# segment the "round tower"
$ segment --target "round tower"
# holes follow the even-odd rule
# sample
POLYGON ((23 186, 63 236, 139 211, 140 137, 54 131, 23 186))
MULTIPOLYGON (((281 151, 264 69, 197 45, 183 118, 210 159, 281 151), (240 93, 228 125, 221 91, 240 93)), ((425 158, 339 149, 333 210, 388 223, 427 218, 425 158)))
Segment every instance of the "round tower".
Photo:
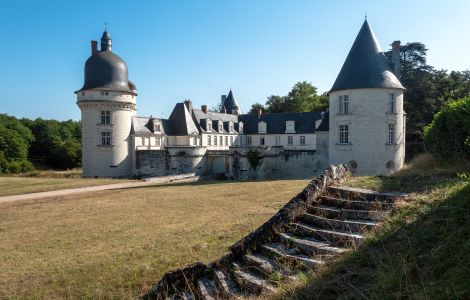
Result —
POLYGON ((126 63, 118 56, 112 52, 112 39, 106 30, 101 37, 101 50, 98 52, 96 40, 91 42, 91 54, 85 64, 84 86, 74 93, 77 95, 77 104, 81 110, 82 132, 82 165, 84 177, 129 177, 131 173, 131 165, 130 136, 132 118, 136 113, 136 87, 128 78, 128 69, 126 63))
POLYGON ((345 163, 353 173, 360 175, 369 175, 388 174, 401 169, 404 163, 405 151, 405 114, 403 110, 403 93, 405 89, 393 71, 389 62, 386 58, 371 28, 366 19, 330 92, 329 99, 329 158, 330 164, 345 163))

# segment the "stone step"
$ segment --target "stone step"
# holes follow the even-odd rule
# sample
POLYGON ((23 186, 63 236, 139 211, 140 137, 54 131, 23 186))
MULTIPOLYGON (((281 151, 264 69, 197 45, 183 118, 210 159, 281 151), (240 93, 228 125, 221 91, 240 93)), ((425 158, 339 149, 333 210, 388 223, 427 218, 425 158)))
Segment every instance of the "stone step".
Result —
POLYGON ((213 300, 218 299, 216 286, 214 282, 205 277, 204 277, 197 279, 197 288, 201 299, 208 300, 213 300))
POLYGON ((331 186, 327 188, 326 194, 330 196, 339 198, 356 200, 385 202, 392 203, 397 201, 406 198, 410 195, 402 193, 382 193, 364 189, 348 187, 344 186, 331 186))
POLYGON ((280 238, 283 243, 294 247, 309 255, 314 256, 320 256, 323 258, 328 258, 326 257, 337 256, 350 250, 345 248, 336 247, 332 246, 328 243, 316 240, 309 238, 298 237, 285 233, 279 233, 280 238))
POLYGON ((316 238, 329 243, 336 246, 345 247, 349 247, 357 245, 364 241, 366 239, 361 234, 341 231, 339 230, 332 230, 314 227, 303 223, 292 223, 293 227, 295 228, 297 233, 299 233, 303 236, 307 236, 316 238))
POLYGON ((219 293, 219 297, 223 299, 240 299, 242 296, 240 291, 237 285, 232 279, 229 275, 225 274, 222 270, 218 269, 214 270, 214 277, 213 279, 218 289, 219 293))
POLYGON ((255 294, 268 293, 272 293, 276 292, 276 288, 270 283, 256 274, 248 270, 237 263, 232 263, 234 269, 233 274, 239 286, 248 291, 255 294))
POLYGON ((361 210, 343 209, 333 206, 319 205, 308 208, 308 212, 315 215, 330 219, 356 220, 364 220, 381 221, 386 217, 388 213, 383 211, 373 211, 361 210))
POLYGON ((184 291, 179 294, 177 294, 170 296, 166 297, 165 300, 194 300, 193 294, 192 293, 187 291, 184 291))
POLYGON ((277 243, 269 244, 262 246, 263 251, 269 256, 275 257, 281 262, 287 264, 294 264, 300 268, 305 270, 309 270, 316 269, 321 266, 322 266, 326 263, 321 260, 311 258, 310 256, 304 255, 293 249, 289 248, 277 243))
POLYGON ((371 230, 377 227, 378 223, 373 221, 367 220, 349 220, 331 219, 307 213, 301 216, 302 222, 311 225, 321 228, 330 229, 336 229, 348 232, 361 232, 371 230))
POLYGON ((270 259, 262 255, 258 254, 246 254, 244 257, 244 261, 247 266, 249 266, 250 271, 251 270, 255 269, 256 272, 260 273, 266 277, 276 272, 281 273, 282 269, 277 263, 270 259))
POLYGON ((373 211, 384 210, 391 210, 395 205, 395 203, 384 202, 380 201, 372 201, 354 200, 350 200, 342 198, 337 197, 325 196, 321 196, 319 202, 322 205, 331 206, 341 208, 359 210, 369 210, 373 211))

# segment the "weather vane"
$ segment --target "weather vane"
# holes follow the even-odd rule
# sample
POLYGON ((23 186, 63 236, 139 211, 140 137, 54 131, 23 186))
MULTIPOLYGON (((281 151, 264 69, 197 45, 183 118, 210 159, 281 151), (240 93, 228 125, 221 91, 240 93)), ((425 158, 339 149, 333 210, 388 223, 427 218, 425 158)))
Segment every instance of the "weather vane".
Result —
POLYGON ((108 23, 106 22, 104 22, 105 27, 105 31, 107 31, 107 29, 108 23))

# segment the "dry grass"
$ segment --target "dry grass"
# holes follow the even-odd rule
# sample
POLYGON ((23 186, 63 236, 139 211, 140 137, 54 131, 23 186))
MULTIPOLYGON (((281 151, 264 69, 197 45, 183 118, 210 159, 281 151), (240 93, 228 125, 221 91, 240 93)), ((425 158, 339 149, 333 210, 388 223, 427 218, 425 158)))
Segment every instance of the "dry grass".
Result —
POLYGON ((197 261, 210 262, 225 253, 228 246, 264 222, 308 183, 304 180, 196 184, 159 186, 107 191, 56 198, 0 204, 0 298, 131 298, 145 291, 167 271, 197 261))
POLYGON ((95 179, 73 178, 68 178, 26 177, 15 176, 13 177, 0 176, 0 196, 4 196, 29 193, 40 192, 64 189, 99 185, 125 182, 125 180, 109 179, 95 179))

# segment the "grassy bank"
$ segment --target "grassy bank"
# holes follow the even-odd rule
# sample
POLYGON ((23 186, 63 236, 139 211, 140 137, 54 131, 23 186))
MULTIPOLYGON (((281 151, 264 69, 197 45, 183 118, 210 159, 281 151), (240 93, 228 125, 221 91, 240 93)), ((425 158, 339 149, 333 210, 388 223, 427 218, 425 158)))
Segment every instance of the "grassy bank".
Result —
POLYGON ((351 177, 345 183, 346 185, 383 191, 399 191, 412 193, 412 198, 400 204, 399 210, 377 231, 370 234, 369 239, 354 252, 335 262, 330 267, 315 274, 310 274, 297 286, 284 287, 283 293, 277 298, 288 299, 470 299, 470 176, 464 170, 469 166, 460 166, 453 168, 440 166, 427 157, 421 157, 406 169, 390 177, 351 177))
POLYGON ((209 262, 223 255, 229 246, 268 219, 283 205, 308 183, 304 180, 289 181, 216 183, 167 185, 98 192, 64 197, 0 204, 0 299, 10 298, 45 299, 57 298, 90 299, 130 299, 145 291, 167 271, 197 261, 209 262))

